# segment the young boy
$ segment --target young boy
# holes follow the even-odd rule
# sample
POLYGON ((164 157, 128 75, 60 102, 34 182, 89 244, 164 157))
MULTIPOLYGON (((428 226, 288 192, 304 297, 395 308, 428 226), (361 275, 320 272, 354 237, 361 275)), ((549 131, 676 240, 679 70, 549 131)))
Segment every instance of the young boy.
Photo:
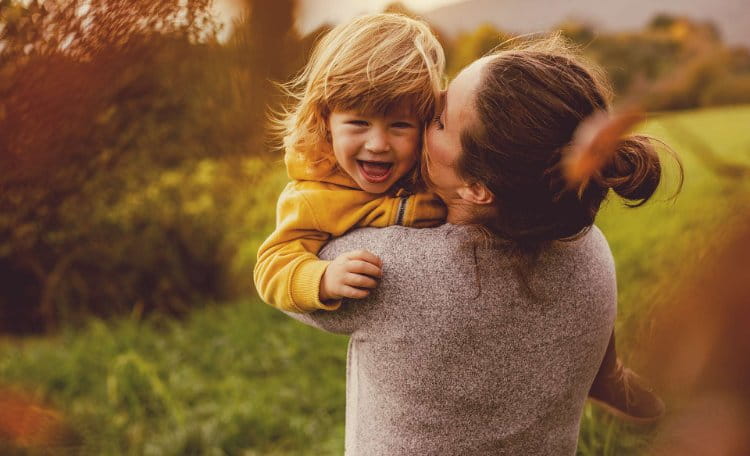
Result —
POLYGON ((444 222, 445 210, 439 198, 425 193, 411 194, 408 189, 414 181, 421 144, 421 134, 433 111, 435 99, 443 84, 444 57, 442 47, 424 23, 401 15, 378 14, 360 17, 333 29, 318 44, 302 74, 291 83, 290 93, 297 101, 292 110, 284 114, 279 122, 286 150, 285 161, 290 181, 278 200, 276 229, 260 247, 254 272, 256 288, 266 302, 283 310, 301 312, 319 309, 336 310, 342 298, 364 298, 376 285, 381 272, 379 259, 369 251, 348 252, 331 262, 320 260, 316 255, 327 241, 354 228, 366 226, 381 227, 396 224, 418 227, 436 226, 444 222))

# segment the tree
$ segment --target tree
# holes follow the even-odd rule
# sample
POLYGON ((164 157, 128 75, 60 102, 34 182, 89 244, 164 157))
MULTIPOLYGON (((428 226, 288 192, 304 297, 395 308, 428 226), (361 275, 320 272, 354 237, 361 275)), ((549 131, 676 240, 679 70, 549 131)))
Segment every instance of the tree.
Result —
POLYGON ((511 38, 511 35, 497 29, 488 23, 480 26, 472 32, 467 34, 462 34, 453 42, 447 57, 447 73, 450 75, 455 75, 463 68, 477 59, 492 51, 511 38))
POLYGON ((232 40, 224 47, 218 43, 207 0, 132 1, 120 0, 52 0, 23 4, 0 0, 0 100, 0 331, 42 330, 54 327, 59 320, 92 313, 103 316, 126 312, 137 314, 154 310, 181 314, 195 301, 226 298, 231 290, 247 291, 251 275, 245 272, 241 286, 229 283, 238 267, 235 256, 243 237, 266 228, 267 220, 254 215, 254 205, 262 203, 255 195, 268 173, 253 156, 268 156, 263 136, 266 107, 276 97, 271 80, 284 80, 299 67, 304 49, 292 27, 295 2, 248 1, 246 14, 238 23, 232 40))

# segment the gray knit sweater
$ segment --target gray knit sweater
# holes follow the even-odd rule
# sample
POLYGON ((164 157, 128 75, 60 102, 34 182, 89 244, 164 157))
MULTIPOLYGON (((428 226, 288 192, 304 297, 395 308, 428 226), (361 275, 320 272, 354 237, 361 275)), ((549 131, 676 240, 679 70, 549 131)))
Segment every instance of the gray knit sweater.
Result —
POLYGON ((433 229, 415 229, 396 226, 382 229, 364 228, 329 243, 320 256, 330 259, 343 252, 364 248, 381 257, 385 274, 378 289, 368 299, 345 301, 339 310, 288 315, 326 331, 351 335, 348 349, 345 440, 346 455, 575 455, 582 406, 606 348, 616 315, 616 287, 614 265, 606 239, 596 227, 577 241, 559 242, 543 252, 531 271, 524 273, 531 295, 522 285, 511 255, 501 247, 484 246, 472 227, 447 224, 433 229))

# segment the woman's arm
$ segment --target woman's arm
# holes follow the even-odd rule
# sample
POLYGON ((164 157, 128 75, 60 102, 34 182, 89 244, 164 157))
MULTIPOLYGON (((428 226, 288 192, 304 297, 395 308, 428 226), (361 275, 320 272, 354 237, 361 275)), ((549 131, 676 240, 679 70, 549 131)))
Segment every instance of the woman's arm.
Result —
POLYGON ((357 309, 358 306, 365 307, 369 305, 368 299, 355 301, 351 300, 344 300, 338 310, 334 312, 319 310, 307 313, 282 312, 306 325, 331 333, 338 334, 350 335, 359 328, 364 318, 364 308, 357 309))

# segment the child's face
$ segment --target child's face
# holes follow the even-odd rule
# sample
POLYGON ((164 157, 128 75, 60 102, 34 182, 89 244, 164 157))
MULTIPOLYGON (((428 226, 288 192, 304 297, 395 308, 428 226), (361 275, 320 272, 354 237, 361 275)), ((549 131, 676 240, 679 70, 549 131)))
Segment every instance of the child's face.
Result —
POLYGON ((345 111, 335 110, 329 115, 328 124, 331 134, 333 152, 339 165, 358 185, 364 191, 377 194, 386 192, 389 188, 412 169, 416 162, 420 143, 421 125, 410 107, 404 106, 389 111, 386 115, 374 114, 365 114, 355 111, 345 111))

